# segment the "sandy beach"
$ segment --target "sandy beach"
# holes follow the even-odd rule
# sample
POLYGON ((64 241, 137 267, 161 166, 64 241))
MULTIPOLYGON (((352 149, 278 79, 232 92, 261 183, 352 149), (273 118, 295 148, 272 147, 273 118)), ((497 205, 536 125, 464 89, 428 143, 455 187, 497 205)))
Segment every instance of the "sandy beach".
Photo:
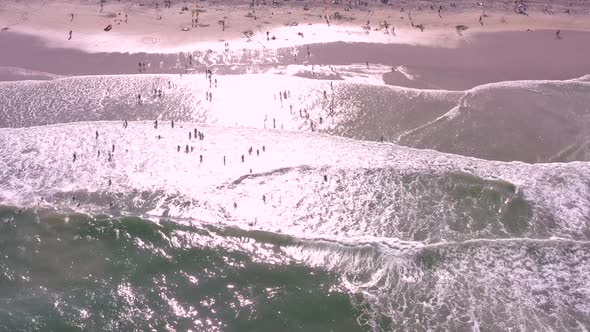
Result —
POLYGON ((517 5, 511 1, 476 2, 464 1, 445 3, 430 1, 397 1, 387 4, 377 1, 336 1, 332 2, 312 1, 173 1, 169 9, 160 1, 103 1, 84 1, 76 0, 34 1, 3 1, 0 7, 0 21, 4 30, 26 33, 43 37, 49 45, 80 48, 89 51, 145 52, 189 51, 197 45, 213 47, 227 41, 243 46, 241 40, 271 48, 340 40, 385 43, 402 43, 451 47, 479 32, 543 30, 561 30, 590 31, 590 9, 584 1, 544 3, 527 0, 523 14, 516 13, 517 5), (460 25, 466 27, 459 37, 456 27, 460 25), (267 41, 267 31, 277 39, 267 41), (109 25, 113 28, 107 33, 103 30, 109 25), (72 38, 68 41, 68 31, 72 30, 72 38))

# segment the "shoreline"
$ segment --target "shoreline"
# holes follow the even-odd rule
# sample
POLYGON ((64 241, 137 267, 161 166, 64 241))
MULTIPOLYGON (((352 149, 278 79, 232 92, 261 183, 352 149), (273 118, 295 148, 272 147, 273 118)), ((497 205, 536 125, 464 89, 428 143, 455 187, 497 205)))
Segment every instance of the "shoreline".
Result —
POLYGON ((405 44, 333 42, 313 44, 274 49, 246 50, 229 47, 226 53, 206 50, 185 53, 171 54, 103 52, 89 53, 70 48, 54 48, 46 46, 42 38, 10 32, 0 33, 0 45, 10 45, 0 55, 0 68, 18 68, 14 70, 0 70, 0 80, 19 80, 18 72, 49 78, 53 75, 64 76, 138 74, 198 74, 208 69, 214 70, 216 74, 266 73, 275 69, 298 68, 293 70, 283 70, 289 75, 318 79, 338 80, 340 69, 331 67, 350 67, 349 74, 354 69, 360 75, 375 76, 376 66, 381 68, 382 84, 412 88, 462 91, 487 83, 520 80, 567 80, 590 74, 590 61, 584 54, 590 54, 590 44, 585 43, 590 34, 586 32, 562 31, 563 39, 556 41, 551 30, 530 32, 490 32, 475 34, 453 48, 405 44), (147 63, 147 70, 140 73, 137 66, 138 62, 147 63))
POLYGON ((106 2, 101 12, 98 5, 76 0, 61 0, 50 3, 34 0, 23 3, 10 0, 0 4, 0 21, 11 27, 0 34, 0 80, 17 80, 30 77, 49 79, 55 75, 180 74, 200 73, 212 68, 219 74, 265 73, 275 68, 303 66, 295 76, 324 79, 338 79, 339 74, 324 70, 333 66, 367 66, 366 73, 359 69, 360 75, 375 75, 370 66, 378 65, 390 68, 382 72, 382 84, 412 88, 462 91, 487 83, 520 80, 566 80, 590 74, 590 60, 583 54, 590 54, 590 4, 558 3, 549 8, 546 4, 530 2, 527 15, 514 14, 512 1, 496 1, 483 7, 461 0, 453 7, 429 1, 400 2, 390 6, 377 1, 329 4, 324 9, 321 4, 310 0, 281 2, 274 6, 261 2, 245 3, 238 0, 198 2, 199 7, 182 9, 184 2, 173 3, 168 9, 156 2, 143 4, 135 0, 106 2), (199 10, 199 27, 190 26, 194 8, 199 10), (469 27, 465 30, 456 30, 457 23, 469 27), (71 41, 66 32, 69 28, 73 31, 71 41), (138 63, 147 64, 142 70, 138 70, 138 63), (107 24, 111 26, 111 31, 102 31, 107 24), (317 74, 316 66, 326 75, 317 74), (189 31, 182 30, 188 21, 189 31), (317 13, 326 13, 325 19, 317 13), (251 33, 244 37, 243 31, 251 33))

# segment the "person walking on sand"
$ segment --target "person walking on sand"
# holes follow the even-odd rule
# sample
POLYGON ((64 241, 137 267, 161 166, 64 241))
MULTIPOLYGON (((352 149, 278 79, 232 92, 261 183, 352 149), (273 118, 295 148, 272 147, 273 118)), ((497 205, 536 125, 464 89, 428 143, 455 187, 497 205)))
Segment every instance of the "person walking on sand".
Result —
POLYGON ((71 40, 72 38, 72 30, 69 31, 69 36, 68 40, 71 40))

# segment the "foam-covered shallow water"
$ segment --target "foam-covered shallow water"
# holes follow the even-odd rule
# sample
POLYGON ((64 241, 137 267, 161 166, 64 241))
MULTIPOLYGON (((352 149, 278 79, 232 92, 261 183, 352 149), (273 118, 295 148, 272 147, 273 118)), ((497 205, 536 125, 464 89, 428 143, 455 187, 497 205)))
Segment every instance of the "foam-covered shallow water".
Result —
POLYGON ((520 81, 489 84, 465 91, 423 90, 386 86, 378 82, 389 69, 382 66, 290 66, 245 75, 158 75, 86 76, 0 83, 0 329, 15 330, 73 329, 92 330, 320 330, 586 330, 590 325, 590 193, 588 77, 567 81, 520 81))
MULTIPOLYGON (((157 129, 154 121, 130 121, 125 129, 121 121, 92 121, 19 128, 0 128, 0 202, 6 206, 3 219, 10 250, 3 260, 6 281, 28 291, 13 308, 15 294, 6 296, 5 313, 9 328, 34 328, 69 326, 88 328, 105 324, 133 324, 141 316, 147 327, 197 328, 208 318, 219 330, 272 328, 285 324, 306 329, 340 328, 399 329, 427 330, 442 327, 449 329, 576 329, 588 326, 589 306, 590 166, 587 162, 540 164, 495 162, 397 146, 389 143, 366 142, 307 132, 209 125, 159 120, 157 129), (209 281, 224 290, 214 312, 201 317, 207 296, 182 275, 189 269, 181 259, 193 259, 182 248, 226 248, 238 240, 249 244, 231 249, 240 259, 198 252, 208 264, 218 259, 248 268, 249 260, 261 261, 251 276, 269 288, 300 289, 293 294, 282 294, 277 305, 267 293, 243 295, 251 281, 247 277, 236 292, 234 282, 209 281), (314 301, 321 297, 330 312, 325 318, 317 311, 293 312, 292 304, 314 301), (292 308, 280 310, 256 322, 252 313, 282 305, 292 308), (259 280, 258 273, 268 273, 282 282, 259 280), (103 254, 113 245, 121 248, 116 257, 103 254), (301 301, 289 299, 300 292, 314 295, 301 301), (248 316, 241 322, 239 308, 245 303, 248 316), (118 320, 112 320, 112 311, 127 312, 118 320), (108 275, 117 266, 126 277, 108 275), (48 271, 65 270, 45 281, 48 271), (205 135, 203 140, 192 139, 195 130, 205 135), (313 273, 321 279, 309 279, 304 273, 313 273), (352 302, 342 299, 342 291, 349 295, 352 302), (212 239, 201 234, 215 233, 212 239), (87 248, 82 254, 76 246, 87 248)), ((214 280, 231 274, 240 279, 242 273, 226 271, 206 274, 214 280)))
POLYGON ((532 163, 580 161, 590 161, 590 125, 589 121, 590 83, 584 77, 567 81, 519 81, 488 84, 464 91, 422 90, 379 85, 380 76, 391 70, 382 66, 350 66, 287 66, 274 69, 265 74, 231 75, 215 75, 209 81, 205 74, 165 75, 82 76, 44 81, 0 82, 0 127, 26 127, 76 121, 129 120, 164 120, 187 121, 218 125, 320 132, 363 140, 392 142, 407 146, 492 160, 510 161, 514 160, 532 163))

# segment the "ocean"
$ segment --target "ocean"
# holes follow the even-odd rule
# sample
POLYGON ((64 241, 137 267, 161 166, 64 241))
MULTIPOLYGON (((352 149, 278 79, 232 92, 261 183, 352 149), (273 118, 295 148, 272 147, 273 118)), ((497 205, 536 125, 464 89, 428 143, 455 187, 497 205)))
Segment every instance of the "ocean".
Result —
POLYGON ((58 77, 43 81, 27 80, 0 83, 0 331, 122 330, 232 331, 547 330, 584 330, 590 328, 590 121, 587 110, 590 93, 589 77, 560 81, 517 81, 488 84, 465 91, 421 90, 374 84, 386 67, 361 70, 361 66, 338 66, 339 80, 332 80, 330 68, 318 66, 310 80, 310 67, 289 66, 269 72, 214 76, 210 84, 204 73, 58 77))
POLYGON ((244 231, 207 225, 188 225, 169 220, 158 221, 132 217, 59 212, 48 210, 1 207, 2 285, 1 316, 0 330, 7 331, 93 331, 116 330, 138 331, 159 330, 256 331, 295 330, 325 331, 334 330, 363 330, 356 323, 357 312, 335 274, 294 261, 284 249, 294 243, 293 239, 269 233, 244 231))

